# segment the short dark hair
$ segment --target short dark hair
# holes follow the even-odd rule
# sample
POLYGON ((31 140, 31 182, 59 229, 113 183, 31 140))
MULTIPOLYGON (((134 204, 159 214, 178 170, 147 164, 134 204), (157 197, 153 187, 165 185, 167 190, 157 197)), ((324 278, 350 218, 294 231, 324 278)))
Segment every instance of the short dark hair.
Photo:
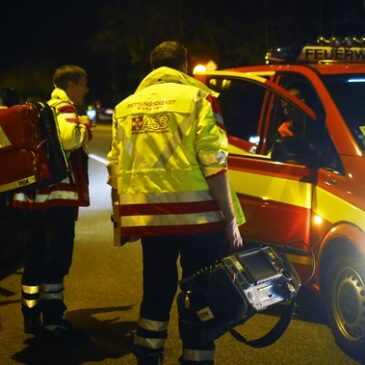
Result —
POLYGON ((150 55, 150 63, 153 69, 164 66, 169 67, 176 69, 179 69, 182 64, 186 61, 187 54, 187 50, 181 43, 174 41, 165 41, 154 48, 150 55))
POLYGON ((78 83, 83 77, 87 77, 87 75, 86 71, 82 68, 78 66, 74 65, 65 65, 61 66, 56 70, 54 74, 53 80, 54 86, 64 90, 67 88, 69 82, 71 82, 78 83))

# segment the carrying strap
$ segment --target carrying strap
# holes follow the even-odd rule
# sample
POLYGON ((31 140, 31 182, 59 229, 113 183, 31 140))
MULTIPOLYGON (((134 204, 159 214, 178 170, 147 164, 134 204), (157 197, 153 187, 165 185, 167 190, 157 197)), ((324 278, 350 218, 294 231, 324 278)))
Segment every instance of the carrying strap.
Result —
POLYGON ((229 330, 230 334, 238 341, 255 348, 260 348, 268 346, 272 344, 280 338, 283 334, 287 328, 293 316, 295 307, 295 303, 293 300, 285 309, 282 314, 281 317, 273 328, 265 335, 259 338, 251 340, 247 340, 244 336, 234 329, 229 330))
POLYGON ((53 184, 62 180, 66 177, 69 177, 72 182, 72 175, 70 169, 69 162, 65 152, 60 138, 59 129, 56 110, 53 105, 51 106, 46 102, 39 102, 34 103, 37 109, 39 114, 43 119, 44 121, 41 125, 42 130, 48 142, 49 153, 51 154, 50 163, 50 167, 52 171, 52 174, 55 179, 52 183, 53 184))

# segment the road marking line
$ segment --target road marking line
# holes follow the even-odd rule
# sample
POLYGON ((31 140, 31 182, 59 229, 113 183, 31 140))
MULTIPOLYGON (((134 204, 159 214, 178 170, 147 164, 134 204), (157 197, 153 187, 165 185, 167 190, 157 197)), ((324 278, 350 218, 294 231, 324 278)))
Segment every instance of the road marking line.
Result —
POLYGON ((107 159, 106 159, 95 154, 91 153, 92 154, 87 155, 91 158, 105 165, 107 165, 107 159))

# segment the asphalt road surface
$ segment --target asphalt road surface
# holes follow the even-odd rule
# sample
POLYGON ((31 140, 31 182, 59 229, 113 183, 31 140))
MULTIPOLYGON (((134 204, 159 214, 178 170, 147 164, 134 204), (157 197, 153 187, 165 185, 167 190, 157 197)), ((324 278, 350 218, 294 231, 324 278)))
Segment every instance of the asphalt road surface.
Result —
MULTIPOLYGON (((110 202, 110 191, 106 184, 106 171, 103 160, 110 143, 110 126, 97 126, 93 143, 90 147, 90 174, 92 201, 91 207, 81 209, 77 229, 73 263, 70 274, 66 277, 66 302, 68 306, 67 318, 75 324, 87 330, 90 335, 90 342, 82 345, 72 345, 58 344, 42 338, 36 338, 23 334, 22 321, 20 314, 20 294, 19 285, 21 274, 21 268, 0 281, 0 365, 22 364, 43 365, 113 364, 130 365, 135 364, 130 345, 138 316, 138 307, 141 297, 141 251, 139 242, 120 247, 113 247, 110 202)), ((354 365, 359 363, 344 353, 338 348, 330 331, 325 324, 321 311, 315 309, 316 301, 311 298, 302 300, 300 306, 301 317, 295 317, 282 337, 275 343, 267 348, 255 349, 239 343, 228 334, 217 340, 216 365, 239 365, 243 364, 260 365, 284 365, 288 364, 313 365, 354 365)), ((173 308, 165 354, 165 365, 177 365, 181 349, 176 322, 176 308, 173 308)), ((239 328, 248 338, 254 338, 264 334, 277 320, 277 316, 258 314, 239 328)))

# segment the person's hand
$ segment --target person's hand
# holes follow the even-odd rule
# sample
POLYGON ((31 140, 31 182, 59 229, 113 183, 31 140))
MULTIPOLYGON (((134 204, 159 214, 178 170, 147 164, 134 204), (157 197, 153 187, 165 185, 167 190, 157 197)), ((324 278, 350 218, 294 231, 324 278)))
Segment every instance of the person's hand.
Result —
POLYGON ((85 126, 86 130, 87 130, 88 140, 89 141, 91 141, 93 136, 92 131, 93 126, 89 118, 85 115, 82 115, 78 117, 79 121, 81 125, 85 126))
POLYGON ((89 118, 87 117, 89 116, 83 115, 79 115, 78 118, 80 123, 88 127, 91 127, 91 123, 89 118))
POLYGON ((229 252, 233 252, 237 251, 243 247, 243 240, 240 233, 235 217, 232 221, 226 222, 225 231, 225 235, 229 245, 229 252))

